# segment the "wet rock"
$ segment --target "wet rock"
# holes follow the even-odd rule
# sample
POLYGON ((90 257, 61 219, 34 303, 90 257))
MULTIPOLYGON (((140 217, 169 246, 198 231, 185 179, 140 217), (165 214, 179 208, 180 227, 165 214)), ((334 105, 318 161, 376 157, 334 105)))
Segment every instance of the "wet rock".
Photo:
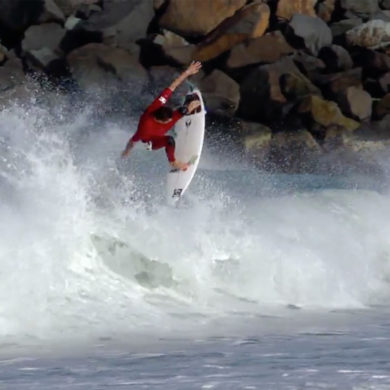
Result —
POLYGON ((74 13, 80 6, 84 6, 85 5, 87 6, 95 4, 99 2, 99 0, 55 0, 56 3, 66 17, 67 17, 74 13))
POLYGON ((299 112, 302 113, 310 114, 311 117, 314 123, 319 125, 322 127, 327 128, 334 125, 337 125, 347 130, 352 131, 357 129, 360 125, 359 123, 351 119, 344 116, 341 111, 339 107, 335 102, 326 100, 318 96, 314 95, 305 99, 302 103, 299 108, 299 112))
POLYGON ((148 26, 154 16, 153 0, 125 0, 120 2, 106 2, 104 5, 104 12, 96 13, 92 14, 88 20, 81 23, 80 28, 89 32, 97 32, 103 35, 103 40, 108 39, 110 44, 118 47, 127 48, 129 44, 134 42, 146 36, 148 26))
POLYGON ((64 26, 66 30, 72 30, 76 28, 78 24, 82 21, 81 19, 76 17, 72 15, 67 18, 67 19, 64 26))
POLYGON ((331 72, 335 72, 347 70, 353 68, 353 62, 351 57, 347 50, 340 46, 336 45, 327 46, 322 48, 319 53, 318 57, 325 63, 327 71, 331 72))
POLYGON ((244 151, 244 155, 248 158, 252 160, 263 161, 269 152, 269 149, 272 137, 272 130, 268 127, 262 124, 256 122, 252 122, 240 121, 240 137, 242 141, 244 151))
POLYGON ((315 94, 320 94, 320 92, 297 68, 291 58, 286 57, 273 64, 259 66, 250 72, 240 85, 241 93, 241 102, 239 110, 239 114, 245 119, 252 120, 258 120, 265 123, 271 123, 276 120, 280 120, 284 115, 284 107, 287 103, 286 97, 283 93, 281 87, 281 80, 287 76, 303 89, 315 94))
POLYGON ((265 32, 269 25, 270 13, 270 8, 259 0, 250 4, 243 8, 232 17, 223 22, 213 33, 208 36, 206 40, 197 46, 194 56, 197 60, 206 61, 212 59, 229 50, 236 45, 249 39, 261 37, 265 32))
POLYGON ((227 115, 234 115, 239 105, 240 97, 240 85, 220 70, 215 70, 209 75, 199 82, 199 86, 202 92, 205 102, 208 111, 218 114, 227 115))
POLYGON ((65 20, 65 16, 61 9, 58 6, 54 0, 44 0, 44 7, 43 12, 40 17, 39 20, 40 23, 55 22, 64 22, 65 20))
POLYGON ((5 61, 7 58, 7 53, 8 51, 4 46, 0 45, 0 65, 2 65, 5 61))
POLYGON ((305 15, 295 14, 290 22, 290 26, 294 33, 296 37, 302 38, 302 39, 306 48, 308 48, 315 56, 322 47, 331 45, 332 41, 332 34, 330 29, 325 22, 321 19, 317 17, 312 17, 305 15))
POLYGON ((302 129, 295 131, 289 131, 277 133, 273 135, 270 145, 270 152, 268 156, 268 162, 273 165, 278 167, 278 169, 287 172, 313 172, 317 170, 317 163, 318 159, 322 153, 322 149, 310 132, 304 129, 302 129))
POLYGON ((283 56, 291 54, 295 51, 287 42, 284 37, 279 31, 276 31, 263 36, 235 46, 231 51, 226 65, 230 68, 236 68, 259 63, 271 63, 280 60, 283 56))
POLYGON ((132 83, 132 88, 136 89, 141 87, 147 82, 147 72, 139 63, 137 58, 133 56, 127 51, 122 49, 110 47, 102 44, 89 44, 73 51, 66 57, 73 77, 78 83, 80 87, 86 90, 93 89, 103 89, 113 85, 117 85, 119 81, 125 85, 132 83))
POLYGON ((390 0, 382 0, 380 4, 381 8, 386 10, 390 10, 390 0))
POLYGON ((341 0, 340 3, 341 8, 350 13, 355 14, 359 16, 368 17, 373 14, 379 11, 378 0, 341 0))
POLYGON ((362 67, 365 71, 366 77, 370 77, 377 78, 379 73, 387 73, 390 69, 390 58, 387 54, 377 51, 367 49, 363 48, 359 48, 358 52, 352 52, 353 56, 353 60, 356 65, 362 67))
POLYGON ((313 17, 317 15, 316 14, 314 8, 317 0, 279 0, 277 7, 276 15, 278 18, 290 20, 294 14, 303 14, 308 15, 313 17))
POLYGON ((232 0, 227 2, 224 0, 204 0, 200 1, 192 0, 170 0, 166 9, 159 22, 160 26, 167 29, 178 33, 185 36, 198 35, 206 35, 218 26, 221 22, 230 17, 238 10, 246 4, 246 0, 232 0))
POLYGON ((350 30, 346 33, 346 37, 349 44, 374 49, 389 45, 390 43, 390 22, 386 22, 382 20, 372 20, 368 22, 354 28, 350 30))

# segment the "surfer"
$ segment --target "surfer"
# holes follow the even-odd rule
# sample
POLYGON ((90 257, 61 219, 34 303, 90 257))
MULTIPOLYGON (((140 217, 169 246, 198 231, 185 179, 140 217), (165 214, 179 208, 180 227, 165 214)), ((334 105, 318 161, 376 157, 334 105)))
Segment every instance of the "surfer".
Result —
POLYGON ((175 159, 175 141, 173 137, 165 135, 174 125, 177 121, 185 115, 194 111, 200 106, 199 100, 193 101, 174 110, 166 106, 166 104, 174 91, 180 85, 189 77, 199 72, 202 66, 199 61, 193 61, 187 69, 177 78, 173 81, 171 85, 162 92, 145 111, 141 116, 136 133, 129 139, 125 149, 122 153, 123 158, 127 157, 134 146, 135 143, 139 141, 146 143, 149 150, 156 150, 161 148, 165 148, 166 154, 169 162, 174 169, 185 170, 188 168, 189 164, 175 159))

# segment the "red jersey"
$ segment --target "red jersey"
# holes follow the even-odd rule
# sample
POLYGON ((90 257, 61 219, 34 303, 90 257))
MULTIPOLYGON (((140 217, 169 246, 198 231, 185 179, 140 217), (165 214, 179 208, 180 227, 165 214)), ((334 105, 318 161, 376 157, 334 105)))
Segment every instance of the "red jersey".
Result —
POLYGON ((172 118, 169 122, 165 123, 160 123, 155 120, 153 116, 153 112, 159 108, 165 105, 171 96, 173 92, 168 88, 166 88, 159 97, 154 100, 154 101, 146 110, 142 115, 140 119, 136 133, 133 135, 132 140, 134 142, 140 141, 147 142, 151 141, 155 137, 159 137, 165 135, 183 115, 177 110, 174 111, 172 118))

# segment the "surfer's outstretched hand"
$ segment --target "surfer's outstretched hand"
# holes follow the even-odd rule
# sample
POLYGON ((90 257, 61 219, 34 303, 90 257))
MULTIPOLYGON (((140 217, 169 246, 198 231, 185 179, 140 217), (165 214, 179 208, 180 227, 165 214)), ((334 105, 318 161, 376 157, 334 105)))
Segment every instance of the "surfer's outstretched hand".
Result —
POLYGON ((200 61, 193 61, 190 65, 185 72, 188 76, 190 76, 195 74, 199 72, 199 71, 202 67, 202 65, 200 61))

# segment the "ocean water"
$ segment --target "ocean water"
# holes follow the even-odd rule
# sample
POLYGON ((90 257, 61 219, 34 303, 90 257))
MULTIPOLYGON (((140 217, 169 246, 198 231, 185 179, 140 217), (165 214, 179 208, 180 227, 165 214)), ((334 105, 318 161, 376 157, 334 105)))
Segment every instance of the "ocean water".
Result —
POLYGON ((149 153, 139 148, 125 161, 119 155, 136 123, 136 115, 130 123, 115 119, 97 120, 94 112, 86 108, 66 114, 62 105, 53 109, 19 104, 0 111, 0 389, 318 389, 390 389, 390 203, 385 178, 264 174, 218 156, 214 150, 206 148, 199 171, 186 197, 177 209, 166 206, 162 189, 167 166, 163 152, 149 153))

